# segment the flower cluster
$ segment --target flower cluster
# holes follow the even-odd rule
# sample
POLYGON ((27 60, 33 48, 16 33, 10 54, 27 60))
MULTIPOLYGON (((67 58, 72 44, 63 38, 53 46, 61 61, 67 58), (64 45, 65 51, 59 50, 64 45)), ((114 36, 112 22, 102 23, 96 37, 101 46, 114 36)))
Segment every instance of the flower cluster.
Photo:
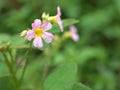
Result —
POLYGON ((33 45, 38 48, 39 48, 43 47, 43 43, 42 39, 47 43, 51 43, 54 37, 54 35, 52 33, 48 32, 47 31, 51 29, 52 29, 52 25, 51 22, 56 23, 58 24, 62 32, 63 30, 62 22, 61 18, 61 14, 60 7, 57 7, 57 15, 53 16, 49 16, 49 14, 43 13, 42 16, 43 21, 42 21, 39 19, 35 19, 31 26, 32 26, 32 29, 28 30, 26 30, 22 31, 20 35, 23 36, 25 36, 27 40, 32 41, 30 40, 35 39, 33 41, 33 45))
MULTIPOLYGON (((50 15, 45 13, 45 11, 42 15, 42 21, 39 19, 35 19, 31 26, 32 26, 32 29, 22 31, 20 35, 23 36, 25 36, 27 40, 31 41, 33 38, 33 45, 38 48, 39 48, 43 47, 43 43, 42 39, 43 40, 47 43, 51 43, 54 37, 54 35, 52 33, 48 32, 48 31, 52 29, 52 23, 57 23, 59 26, 62 33, 64 31, 63 28, 61 17, 61 13, 59 5, 57 8, 57 14, 54 16, 50 16, 50 15)), ((64 33, 66 34, 62 35, 66 37, 71 37, 74 41, 78 41, 79 39, 79 35, 77 33, 77 29, 76 27, 72 25, 71 27, 70 25, 70 30, 67 32, 64 33)))

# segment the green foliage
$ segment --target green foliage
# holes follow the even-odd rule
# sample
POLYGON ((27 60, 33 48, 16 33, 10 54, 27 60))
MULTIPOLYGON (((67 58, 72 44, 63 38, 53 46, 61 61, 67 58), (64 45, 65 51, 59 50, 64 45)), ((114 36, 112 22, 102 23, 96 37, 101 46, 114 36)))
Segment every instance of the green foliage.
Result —
POLYGON ((45 81, 44 88, 45 86, 45 90, 91 90, 91 89, 84 85, 80 83, 75 83, 75 78, 77 74, 77 65, 74 63, 69 63, 71 64, 67 64, 62 66, 55 70, 54 71, 54 72, 49 75, 45 81))
MULTIPOLYGON (((27 70, 22 87, 28 89, 26 90, 33 89, 41 89, 42 81, 41 82, 42 75, 44 71, 44 65, 46 65, 46 58, 49 58, 48 70, 47 74, 57 67, 62 64, 67 64, 73 62, 78 64, 78 73, 76 79, 80 82, 88 86, 94 90, 120 90, 120 80, 119 76, 120 72, 120 0, 63 0, 52 0, 54 1, 48 0, 0 0, 0 21, 1 19, 0 26, 0 48, 8 45, 11 41, 11 47, 15 47, 16 55, 14 56, 16 60, 14 65, 17 65, 17 63, 22 57, 28 47, 28 42, 26 42, 24 38, 19 37, 19 33, 24 29, 31 28, 31 24, 36 18, 40 18, 44 11, 50 13, 50 16, 56 14, 56 7, 59 6, 61 7, 63 23, 64 28, 66 33, 68 26, 72 24, 76 24, 80 36, 80 40, 77 42, 72 41, 70 38, 64 41, 60 40, 64 32, 59 34, 58 41, 53 46, 52 44, 45 46, 44 51, 38 50, 34 48, 29 56, 29 61, 27 70), (66 19, 64 18, 76 18, 74 19, 66 19), (16 49, 20 46, 20 49, 16 49)), ((0 51, 0 76, 3 76, 9 74, 7 67, 3 63, 4 59, 0 51)), ((79 90, 80 86, 85 87, 81 84, 72 82, 67 88, 65 84, 65 89, 69 90, 71 88, 75 88, 72 90, 79 90)), ((59 26, 56 24, 53 25, 53 30, 49 31, 55 34, 60 31, 59 26)), ((16 75, 19 78, 22 69, 24 65, 24 59, 23 62, 18 66, 19 70, 16 75)), ((6 84, 8 80, 3 77, 0 81, 0 86, 6 84)), ((50 84, 51 86, 48 85, 47 88, 54 88, 54 86, 50 84)), ((52 78, 51 82, 55 82, 55 86, 57 84, 52 78)), ((52 75, 57 71, 55 70, 48 78, 52 75)), ((5 88, 11 88, 10 86, 2 88, 1 90, 5 88)), ((71 77, 72 72, 68 75, 67 80, 70 74, 71 77)), ((60 75, 56 80, 62 77, 60 75)), ((64 73, 68 73, 70 72, 61 72, 64 73)), ((69 68, 72 70, 74 69, 69 68)))
POLYGON ((97 30, 98 28, 106 26, 108 23, 112 21, 112 18, 110 17, 112 17, 114 13, 114 9, 110 6, 110 7, 105 8, 102 10, 103 9, 98 10, 95 12, 87 14, 80 18, 81 22, 81 27, 86 30, 92 30, 90 31, 94 30, 97 30))
POLYGON ((8 42, 10 40, 11 36, 7 34, 0 34, 0 40, 1 44, 3 42, 8 42))
POLYGON ((64 90, 67 86, 75 81, 76 74, 77 72, 77 68, 76 64, 67 64, 63 66, 62 66, 49 75, 47 79, 45 81, 45 85, 44 83, 45 90, 64 90))
POLYGON ((15 90, 13 86, 12 81, 11 81, 9 76, 3 76, 5 77, 0 77, 0 89, 3 90, 15 90))
POLYGON ((65 90, 92 90, 90 88, 80 83, 76 83, 72 84, 68 89, 65 90))
POLYGON ((2 77, 9 74, 8 69, 5 64, 4 65, 1 61, 0 64, 0 69, 1 73, 0 71, 0 77, 2 77))

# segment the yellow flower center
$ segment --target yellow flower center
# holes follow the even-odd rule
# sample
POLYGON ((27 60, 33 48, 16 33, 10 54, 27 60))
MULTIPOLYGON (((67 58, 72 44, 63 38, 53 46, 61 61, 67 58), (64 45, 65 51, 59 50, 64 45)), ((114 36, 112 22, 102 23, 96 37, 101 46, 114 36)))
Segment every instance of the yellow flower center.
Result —
POLYGON ((44 32, 42 28, 38 28, 34 31, 35 35, 35 36, 40 37, 44 34, 44 32))

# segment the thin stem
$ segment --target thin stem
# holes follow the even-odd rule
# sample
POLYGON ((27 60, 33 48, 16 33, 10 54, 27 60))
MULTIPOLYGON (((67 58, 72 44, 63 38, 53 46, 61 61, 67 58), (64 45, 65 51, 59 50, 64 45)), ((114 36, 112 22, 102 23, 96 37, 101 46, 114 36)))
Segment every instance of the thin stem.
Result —
POLYGON ((20 83, 21 84, 23 80, 27 66, 28 62, 28 54, 30 53, 32 45, 32 42, 30 42, 30 45, 28 50, 27 50, 23 59, 26 58, 26 61, 24 66, 23 69, 21 76, 20 83))
POLYGON ((42 80, 40 81, 44 82, 45 79, 47 74, 48 74, 49 66, 49 59, 47 57, 46 60, 43 72, 42 76, 42 80))
MULTIPOLYGON (((28 49, 24 55, 23 58, 21 58, 19 62, 17 64, 15 71, 16 74, 19 68, 19 65, 22 63, 29 53, 29 51, 31 47, 30 45, 21 45, 19 46, 14 46, 11 48, 18 49, 24 49, 24 48, 28 49)), ((31 44, 31 43, 30 42, 30 44, 31 44)), ((25 62, 25 64, 26 64, 26 63, 25 62)))
POLYGON ((16 74, 19 68, 20 63, 21 64, 23 60, 21 58, 19 62, 17 62, 17 66, 15 68, 15 72, 16 74))
POLYGON ((9 51, 9 52, 11 59, 12 65, 14 65, 14 59, 11 51, 9 51))
POLYGON ((23 45, 15 46, 17 45, 12 45, 11 48, 16 49, 20 49, 29 48, 29 46, 27 45, 23 45))
POLYGON ((14 73, 13 68, 10 63, 8 57, 7 59, 7 55, 3 52, 2 53, 5 59, 5 62, 7 65, 12 78, 14 85, 16 90, 20 89, 18 80, 17 79, 14 73))

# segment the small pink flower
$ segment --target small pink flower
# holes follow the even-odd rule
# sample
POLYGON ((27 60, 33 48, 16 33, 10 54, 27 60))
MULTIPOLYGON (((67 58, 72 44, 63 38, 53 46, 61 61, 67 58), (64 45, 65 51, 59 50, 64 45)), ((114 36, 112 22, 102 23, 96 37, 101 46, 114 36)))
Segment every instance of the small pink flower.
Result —
POLYGON ((39 19, 35 19, 33 23, 32 24, 32 30, 28 30, 28 31, 26 36, 27 40, 31 41, 34 37, 33 44, 34 46, 39 48, 43 47, 43 44, 42 39, 44 39, 46 43, 51 43, 54 36, 52 36, 54 35, 48 32, 45 32, 51 29, 52 27, 51 23, 46 21, 46 23, 45 21, 42 25, 41 22, 41 20, 39 19))
POLYGON ((61 11, 59 5, 57 8, 57 22, 62 32, 64 31, 63 28, 61 17, 61 11))
POLYGON ((70 25, 70 30, 71 36, 74 41, 78 41, 79 40, 79 36, 77 32, 77 28, 76 27, 72 25, 71 27, 70 25))

